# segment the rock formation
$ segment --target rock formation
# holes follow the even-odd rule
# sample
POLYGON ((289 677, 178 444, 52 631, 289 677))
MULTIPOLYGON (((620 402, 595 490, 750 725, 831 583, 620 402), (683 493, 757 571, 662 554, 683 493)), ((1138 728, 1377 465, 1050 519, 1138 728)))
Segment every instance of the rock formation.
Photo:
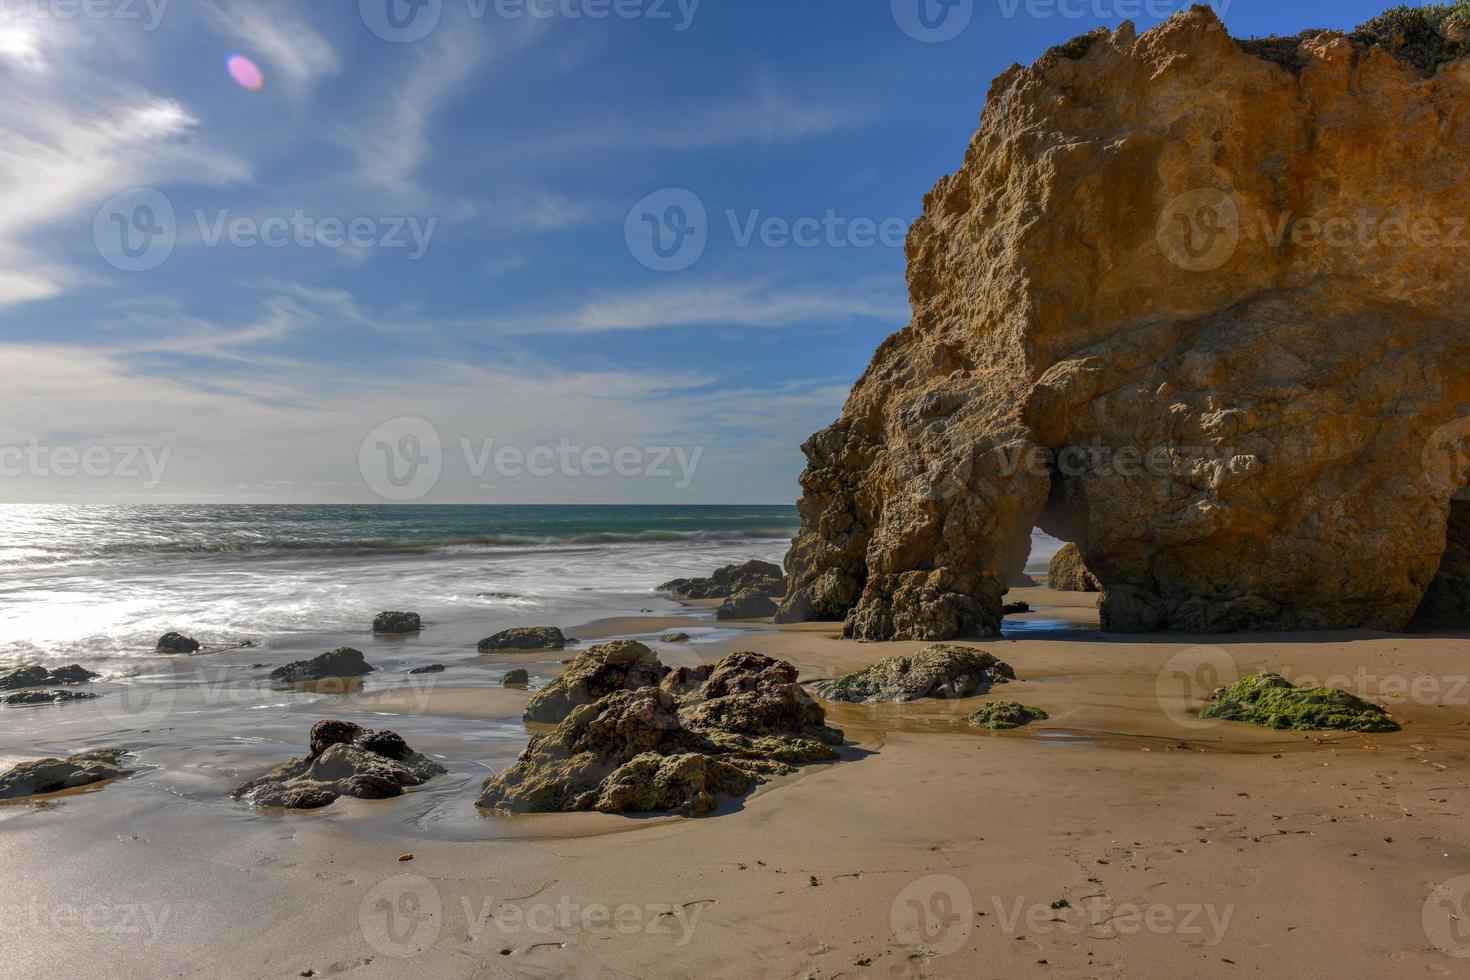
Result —
POLYGON ((377 669, 367 663, 361 651, 343 646, 306 661, 297 661, 275 669, 269 675, 272 680, 284 683, 304 683, 333 678, 358 677, 372 672, 377 669))
POLYGON ((156 652, 174 654, 192 654, 201 649, 201 644, 193 638, 177 632, 170 631, 162 636, 157 642, 155 648, 156 652))
POLYGON ((1081 592, 1100 592, 1100 585, 1095 577, 1086 566, 1080 549, 1074 543, 1068 543, 1055 554, 1049 564, 1048 587, 1055 590, 1081 592))
POLYGON ((620 640, 594 646, 572 659, 558 676, 529 699, 523 714, 524 721, 545 724, 557 724, 576 707, 594 702, 614 692, 658 685, 668 671, 650 648, 636 641, 620 640))
MULTIPOLYGON (((486 782, 478 806, 513 812, 596 810, 611 813, 675 811, 694 816, 716 808, 719 796, 740 796, 771 776, 789 772, 796 763, 836 759, 843 733, 826 726, 823 709, 797 684, 797 670, 789 664, 754 653, 735 653, 715 665, 697 687, 681 696, 668 685, 623 688, 571 709, 554 731, 535 736, 514 765, 486 782)), ((638 663, 667 672, 655 659, 639 658, 638 663)))
POLYGON ((0 677, 0 690, 19 690, 29 688, 82 684, 90 681, 101 675, 87 670, 76 664, 50 669, 37 665, 22 667, 0 677))
POLYGON ((238 788, 232 796, 258 805, 286 809, 313 809, 325 807, 344 795, 364 799, 381 799, 401 796, 406 789, 448 771, 441 765, 413 750, 395 732, 366 730, 352 722, 327 720, 314 724, 309 736, 310 755, 293 759, 238 788))
POLYGON ((507 651, 535 651, 564 649, 568 641, 560 629, 555 627, 519 627, 508 629, 480 641, 477 648, 482 652, 507 651))
POLYGON ((402 635, 416 633, 422 629, 422 623, 420 615, 415 612, 393 611, 385 611, 375 617, 373 623, 373 630, 374 634, 393 635, 402 635))
POLYGON ((993 685, 1006 683, 1016 678, 1013 668, 990 654, 970 647, 937 643, 913 655, 888 658, 857 672, 828 681, 820 681, 812 685, 813 690, 828 700, 855 703, 907 702, 928 698, 952 699, 987 693, 993 685))
POLYGON ((998 77, 960 171, 936 184, 906 243, 913 322, 883 343, 836 423, 807 441, 800 532, 785 562, 791 580, 779 620, 840 619, 849 638, 930 640, 997 634, 1006 583, 1025 566, 1033 526, 1076 545, 1102 586, 1101 621, 1111 631, 1406 627, 1435 581, 1464 581, 1467 548, 1449 548, 1451 499, 1466 483, 1470 455, 1470 307, 1464 299, 1470 248, 1464 203, 1470 199, 1470 63, 1459 40, 1425 45, 1423 29, 1448 31, 1439 14, 1401 11, 1352 35, 1316 30, 1291 39, 1237 42, 1208 8, 1196 7, 1139 36, 1131 24, 1090 34, 998 77))
POLYGON ((657 591, 666 592, 681 599, 702 599, 727 598, 747 590, 775 599, 781 598, 786 592, 786 581, 780 567, 768 562, 753 560, 741 564, 728 566, 718 569, 710 577, 687 579, 676 579, 660 585, 657 591))

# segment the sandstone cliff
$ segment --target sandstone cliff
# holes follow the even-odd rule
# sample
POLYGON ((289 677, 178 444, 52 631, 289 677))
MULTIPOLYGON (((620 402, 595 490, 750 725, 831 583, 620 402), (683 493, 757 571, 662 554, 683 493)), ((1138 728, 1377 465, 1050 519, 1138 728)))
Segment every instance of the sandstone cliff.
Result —
POLYGON ((1458 41, 1427 50, 1390 25, 1352 35, 1315 31, 1290 39, 1235 41, 1208 8, 1197 7, 1140 36, 1129 24, 1083 37, 995 80, 961 170, 935 186, 906 244, 913 322, 883 343, 837 421, 805 444, 801 531, 785 561, 790 581, 780 620, 843 619, 849 638, 935 640, 997 632, 1005 583, 1024 566, 1033 525, 1078 546, 1101 585, 1104 627, 1121 631, 1406 627, 1429 592, 1437 612, 1464 592, 1466 547, 1446 548, 1452 497, 1466 485, 1470 416, 1470 66, 1458 41))

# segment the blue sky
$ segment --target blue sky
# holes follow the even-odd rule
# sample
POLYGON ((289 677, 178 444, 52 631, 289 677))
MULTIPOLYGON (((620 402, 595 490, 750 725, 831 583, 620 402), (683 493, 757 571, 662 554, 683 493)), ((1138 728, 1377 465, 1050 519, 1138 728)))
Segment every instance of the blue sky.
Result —
MULTIPOLYGON (((1180 4, 1140 0, 954 0, 954 9, 919 0, 424 0, 331 0, 0 0, 0 363, 7 379, 0 447, 29 447, 29 455, 0 457, 0 500, 380 501, 386 497, 365 461, 379 445, 415 451, 437 438, 435 476, 385 495, 428 502, 791 502, 803 438, 830 421, 879 342, 908 319, 901 235, 936 178, 958 167, 994 75, 1098 24, 1150 26, 1180 4), (638 450, 642 463, 621 475, 560 463, 552 474, 494 462, 493 450, 551 445, 638 450), (247 89, 225 67, 232 53, 252 60, 264 84, 247 89), (698 465, 652 473, 655 450, 679 447, 698 465), (95 473, 53 458, 59 446, 94 452, 95 473), (126 456, 163 461, 154 480, 126 456), (670 258, 651 248, 656 227, 670 258)), ((1381 3, 1215 3, 1236 36, 1355 25, 1381 10, 1381 3)))

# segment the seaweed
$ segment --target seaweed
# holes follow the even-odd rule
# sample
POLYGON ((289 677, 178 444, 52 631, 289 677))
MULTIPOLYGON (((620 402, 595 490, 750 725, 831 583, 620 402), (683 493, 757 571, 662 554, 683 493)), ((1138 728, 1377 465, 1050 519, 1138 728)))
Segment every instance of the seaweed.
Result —
POLYGON ((1048 720, 1049 716, 1044 710, 1010 701, 994 701, 970 716, 968 720, 973 725, 985 727, 994 730, 1009 730, 1019 728, 1034 721, 1048 720))
POLYGON ((1209 702, 1200 712, 1200 718, 1242 721, 1275 729, 1310 731, 1334 730, 1360 732, 1390 732, 1399 730, 1399 725, 1381 708, 1340 689, 1324 687, 1296 687, 1276 673, 1264 672, 1243 678, 1214 692, 1209 702))

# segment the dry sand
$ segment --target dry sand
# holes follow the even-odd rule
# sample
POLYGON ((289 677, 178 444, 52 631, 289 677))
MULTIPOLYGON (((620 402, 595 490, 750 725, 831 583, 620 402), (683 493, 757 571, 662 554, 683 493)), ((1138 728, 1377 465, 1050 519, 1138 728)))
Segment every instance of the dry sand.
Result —
MULTIPOLYGON (((984 645, 1016 668, 1021 680, 995 694, 1047 709, 1052 719, 1017 733, 989 734, 964 722, 984 699, 897 706, 834 706, 829 716, 851 739, 845 761, 808 768, 706 818, 619 818, 592 814, 508 817, 475 814, 473 780, 448 787, 464 801, 461 823, 427 825, 419 793, 382 804, 343 800, 324 813, 265 817, 225 801, 203 812, 101 790, 0 812, 6 882, 0 977, 446 977, 1347 977, 1470 976, 1470 730, 1467 638, 1356 633, 1216 638, 1099 635, 1091 597, 1025 590, 1037 632, 984 645), (1314 737, 1198 720, 1190 711, 1215 682, 1263 667, 1355 689, 1390 707, 1405 729, 1392 735, 1314 737)), ((792 660, 807 678, 829 676, 923 644, 853 644, 836 639, 832 626, 748 626, 720 645, 658 645, 668 661, 714 659, 727 649, 756 649, 792 660)), ((494 691, 494 705, 447 686, 358 704, 389 717, 399 711, 502 714, 525 695, 494 691)), ((645 619, 589 623, 575 630, 583 640, 688 627, 688 621, 645 619)))

